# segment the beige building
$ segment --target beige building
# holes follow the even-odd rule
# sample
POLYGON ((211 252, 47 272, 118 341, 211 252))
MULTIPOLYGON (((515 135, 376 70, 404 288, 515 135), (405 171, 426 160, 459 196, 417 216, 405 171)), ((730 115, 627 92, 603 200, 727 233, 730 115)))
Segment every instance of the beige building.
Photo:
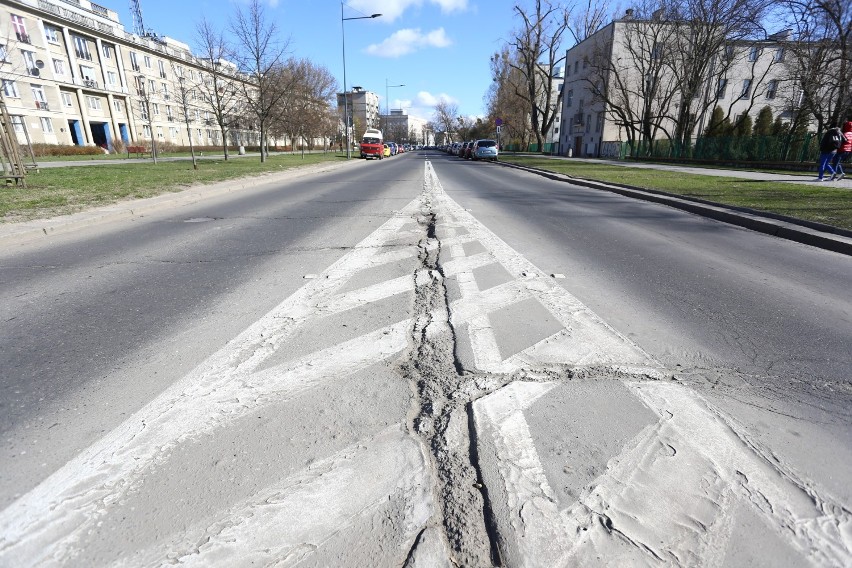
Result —
POLYGON ((755 119, 762 108, 769 105, 774 116, 789 121, 797 101, 784 60, 784 32, 761 42, 731 41, 712 61, 703 80, 701 94, 686 113, 680 107, 683 100, 678 77, 671 70, 678 57, 669 50, 678 50, 677 34, 685 31, 664 21, 634 19, 630 10, 622 19, 616 20, 567 51, 564 77, 562 113, 559 142, 561 154, 579 156, 617 156, 623 143, 630 139, 631 129, 634 138, 662 140, 676 130, 678 120, 687 115, 691 125, 689 132, 693 138, 703 133, 716 106, 720 107, 733 123, 745 113, 755 119))
MULTIPOLYGON (((204 62, 193 55, 187 44, 168 38, 140 37, 125 31, 116 12, 88 0, 3 0, 0 10, 0 74, 3 96, 19 139, 23 143, 95 145, 111 149, 114 140, 120 139, 127 143, 143 143, 152 139, 183 146, 189 144, 189 135, 197 145, 219 145, 222 135, 203 93, 211 81, 204 62)), ((257 144, 256 135, 247 124, 230 132, 233 144, 257 144)))
POLYGON ((347 135, 344 128, 346 118, 348 115, 350 131, 350 140, 355 144, 359 143, 364 131, 368 128, 374 128, 381 129, 379 98, 377 94, 366 90, 359 86, 355 86, 345 93, 337 93, 337 100, 340 130, 343 138, 347 135), (344 101, 348 102, 348 109, 344 105, 344 101))
POLYGON ((390 109, 390 114, 386 115, 381 115, 381 122, 384 133, 385 139, 404 143, 424 145, 430 145, 434 144, 434 135, 428 127, 428 121, 424 119, 419 118, 408 115, 404 109, 390 109))

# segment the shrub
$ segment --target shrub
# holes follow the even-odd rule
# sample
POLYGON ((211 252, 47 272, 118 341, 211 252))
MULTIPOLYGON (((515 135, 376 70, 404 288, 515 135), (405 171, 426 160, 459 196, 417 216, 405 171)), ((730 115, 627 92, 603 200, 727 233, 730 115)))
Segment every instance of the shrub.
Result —
MULTIPOLYGON (((60 145, 56 144, 35 143, 31 145, 35 157, 60 156, 76 156, 103 155, 103 150, 99 147, 93 146, 60 145)), ((24 148, 23 155, 29 154, 24 148)))

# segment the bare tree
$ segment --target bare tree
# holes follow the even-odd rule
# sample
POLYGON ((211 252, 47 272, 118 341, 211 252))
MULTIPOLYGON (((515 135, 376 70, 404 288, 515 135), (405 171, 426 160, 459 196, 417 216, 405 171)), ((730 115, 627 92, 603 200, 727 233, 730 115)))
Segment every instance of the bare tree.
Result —
POLYGON ((300 139, 302 148, 307 144, 312 144, 314 138, 321 137, 324 133, 323 121, 327 116, 336 92, 336 80, 327 68, 316 64, 307 59, 289 59, 277 72, 279 80, 278 88, 288 92, 286 99, 282 100, 270 122, 270 131, 286 134, 291 140, 300 139))
POLYGON ((175 94, 182 120, 184 121, 190 147, 193 169, 198 169, 193 140, 191 126, 192 119, 196 109, 193 103, 191 85, 187 85, 187 80, 182 67, 173 62, 171 64, 172 70, 178 81, 177 90, 175 94))
MULTIPOLYGON (((150 85, 154 83, 151 80, 147 85, 145 76, 140 74, 134 78, 138 100, 138 110, 140 119, 143 124, 143 129, 146 125, 151 138, 151 152, 153 161, 156 165, 158 152, 157 145, 157 135, 154 131, 153 118, 153 99, 155 95, 155 91, 150 85)), ((135 111, 128 100, 128 107, 131 114, 135 111)))
POLYGON ((672 36, 672 44, 667 47, 669 57, 669 67, 679 86, 679 98, 675 117, 674 142, 682 148, 686 148, 701 116, 716 105, 706 95, 708 78, 721 77, 720 70, 731 66, 726 55, 729 43, 757 42, 767 37, 762 25, 772 5, 774 0, 662 0, 657 16, 677 31, 672 36))
POLYGON ((512 56, 505 46, 502 51, 492 56, 491 63, 492 82, 486 97, 486 103, 489 117, 492 122, 501 119, 501 139, 527 147, 532 137, 529 117, 530 109, 525 99, 517 94, 515 86, 521 82, 520 74, 515 67, 508 63, 512 56))
POLYGON ((443 131, 448 142, 452 140, 455 132, 458 118, 458 105, 447 101, 441 100, 434 106, 433 122, 437 130, 443 131))
POLYGON ((264 6, 261 0, 250 0, 246 8, 238 8, 230 27, 238 44, 235 54, 241 72, 245 74, 248 80, 239 83, 249 113, 256 122, 260 137, 260 148, 261 162, 265 162, 267 155, 267 129, 270 118, 274 115, 276 108, 286 96, 286 90, 280 88, 282 64, 290 41, 280 39, 278 28, 274 21, 267 19, 264 6))
POLYGON ((517 73, 508 76, 516 95, 526 102, 529 108, 530 123, 538 145, 542 148, 543 138, 550 130, 561 106, 562 94, 560 90, 553 96, 555 84, 562 79, 556 77, 555 73, 560 63, 564 62, 566 52, 562 48, 563 36, 570 26, 570 10, 550 0, 534 0, 534 9, 528 10, 518 4, 512 9, 521 21, 521 25, 508 43, 511 50, 515 55, 506 61, 517 73))
POLYGON ((201 74, 191 89, 197 89, 219 128, 222 138, 221 142, 225 160, 229 160, 228 145, 228 134, 233 121, 242 111, 242 101, 238 79, 235 75, 237 68, 227 63, 232 51, 226 40, 223 32, 214 28, 205 18, 196 25, 196 40, 199 58, 203 60, 207 71, 201 74))
POLYGON ((847 0, 781 0, 787 22, 794 34, 787 46, 788 56, 785 62, 797 88, 796 96, 797 100, 793 101, 796 114, 811 115, 817 120, 819 130, 838 124, 846 119, 852 120, 852 4, 847 0))

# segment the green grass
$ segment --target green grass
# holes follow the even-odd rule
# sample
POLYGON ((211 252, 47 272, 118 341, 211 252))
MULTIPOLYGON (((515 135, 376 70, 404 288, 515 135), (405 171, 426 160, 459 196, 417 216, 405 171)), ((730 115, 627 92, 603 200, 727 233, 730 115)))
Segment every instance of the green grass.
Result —
POLYGON ((580 178, 667 192, 675 195, 698 198, 722 204, 769 212, 852 230, 852 190, 827 184, 811 185, 772 181, 762 181, 650 169, 614 166, 567 160, 557 160, 527 156, 515 156, 503 154, 502 161, 556 172, 580 178))
POLYGON ((271 156, 262 164, 257 156, 230 160, 216 159, 198 160, 198 170, 193 170, 191 161, 171 161, 154 163, 150 160, 140 160, 136 163, 44 168, 27 176, 27 187, 10 186, 0 187, 0 222, 14 222, 56 216, 130 199, 150 197, 163 193, 180 191, 194 185, 267 174, 302 166, 343 160, 342 154, 316 154, 271 156))

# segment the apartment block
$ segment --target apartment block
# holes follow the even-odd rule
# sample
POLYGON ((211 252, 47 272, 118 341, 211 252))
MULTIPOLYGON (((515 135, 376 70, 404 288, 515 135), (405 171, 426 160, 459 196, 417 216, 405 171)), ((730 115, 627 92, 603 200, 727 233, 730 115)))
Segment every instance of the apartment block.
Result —
MULTIPOLYGON (((87 0, 4 0, 0 8, 0 74, 3 95, 20 143, 95 145, 110 150, 117 139, 131 144, 153 140, 189 146, 190 135, 197 145, 220 145, 221 134, 205 95, 205 86, 210 86, 209 64, 193 55, 188 45, 167 37, 141 37, 126 31, 115 11, 87 0)), ((229 131, 231 144, 256 144, 258 139, 248 124, 229 131)))
POLYGON ((678 49, 678 34, 690 28, 655 19, 645 20, 634 19, 629 9, 624 18, 614 21, 567 51, 565 64, 561 122, 558 154, 594 157, 617 156, 623 142, 629 140, 628 129, 640 137, 662 140, 676 130, 678 120, 688 116, 692 138, 704 133, 715 107, 720 107, 733 123, 746 113, 755 120, 762 107, 769 106, 775 116, 790 121, 797 102, 797 93, 785 63, 787 34, 782 32, 764 41, 731 41, 715 56, 702 80, 701 93, 685 113, 680 107, 683 102, 680 79, 672 69, 677 56, 666 50, 678 49))

